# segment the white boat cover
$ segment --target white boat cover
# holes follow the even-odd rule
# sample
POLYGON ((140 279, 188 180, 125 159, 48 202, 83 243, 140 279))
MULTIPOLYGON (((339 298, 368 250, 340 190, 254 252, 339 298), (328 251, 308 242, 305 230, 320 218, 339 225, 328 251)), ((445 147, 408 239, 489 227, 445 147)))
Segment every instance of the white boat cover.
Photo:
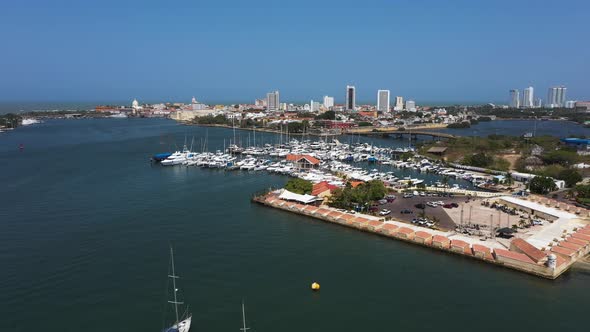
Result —
POLYGON ((318 198, 315 196, 306 194, 304 195, 299 194, 291 192, 287 190, 282 190, 284 191, 280 194, 279 198, 284 200, 295 201, 305 204, 309 204, 315 202, 318 198))

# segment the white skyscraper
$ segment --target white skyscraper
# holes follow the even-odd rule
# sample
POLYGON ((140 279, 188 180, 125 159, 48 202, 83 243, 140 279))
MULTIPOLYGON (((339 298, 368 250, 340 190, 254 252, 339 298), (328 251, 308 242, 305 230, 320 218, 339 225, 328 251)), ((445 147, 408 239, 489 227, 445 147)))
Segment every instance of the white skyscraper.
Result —
POLYGON ((325 96, 323 98, 323 103, 325 108, 329 109, 333 107, 334 107, 334 98, 335 97, 325 96))
POLYGON ((271 111, 275 111, 279 110, 280 102, 279 95, 279 91, 275 91, 273 92, 267 93, 267 110, 271 111))
POLYGON ((511 90, 510 91, 510 107, 515 108, 519 108, 520 106, 520 95, 519 90, 515 89, 511 90))
POLYGON ((356 95, 355 86, 347 86, 346 89, 346 97, 345 110, 352 111, 356 110, 356 95))
POLYGON ((405 107, 406 111, 411 112, 416 112, 416 106, 414 101, 412 100, 407 100, 405 104, 405 107))
POLYGON ((564 86, 561 86, 557 87, 553 87, 549 88, 548 92, 548 96, 547 100, 546 105, 551 108, 558 107, 563 107, 565 106, 566 94, 567 88, 564 86))
POLYGON ((389 112, 390 100, 390 91, 388 90, 378 90, 377 99, 377 111, 385 112, 389 112))
POLYGON ((523 99, 522 103, 523 107, 527 108, 531 108, 534 107, 534 88, 532 87, 527 87, 529 88, 525 88, 523 94, 523 99))
POLYGON ((403 97, 399 96, 396 96, 396 100, 394 110, 397 111, 402 111, 404 107, 403 97))

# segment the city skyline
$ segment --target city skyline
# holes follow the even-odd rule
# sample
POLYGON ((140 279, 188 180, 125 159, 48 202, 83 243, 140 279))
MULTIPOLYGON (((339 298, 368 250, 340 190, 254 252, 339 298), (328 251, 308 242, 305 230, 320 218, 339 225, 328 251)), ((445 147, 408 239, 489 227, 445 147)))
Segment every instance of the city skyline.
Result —
POLYGON ((555 84, 568 86, 568 100, 589 100, 590 96, 585 88, 585 79, 590 72, 586 59, 590 57, 590 48, 581 41, 579 32, 587 30, 584 16, 590 5, 582 1, 541 4, 531 1, 480 3, 467 5, 447 6, 435 1, 417 3, 378 1, 360 6, 350 2, 325 2, 320 4, 304 0, 279 9, 267 1, 211 3, 176 1, 174 7, 137 1, 117 2, 106 0, 95 6, 77 2, 48 4, 39 0, 0 3, 0 34, 5 42, 4 60, 0 65, 0 101, 95 101, 126 100, 131 96, 144 100, 181 100, 194 95, 207 102, 246 101, 276 89, 283 91, 283 100, 304 101, 334 95, 337 103, 342 103, 342 86, 349 84, 357 87, 356 98, 358 103, 373 102, 376 90, 388 88, 393 96, 405 96, 420 102, 502 102, 509 87, 527 87, 534 81, 538 96, 555 84), (530 45, 544 45, 549 38, 553 44, 539 52, 512 52, 522 41, 522 33, 526 34, 530 45), (380 52, 370 52, 375 45, 384 45, 380 52), (343 41, 355 45, 343 52, 343 41), (567 50, 569 45, 575 45, 575 52, 567 50), (405 52, 399 52, 398 45, 404 45, 405 52))

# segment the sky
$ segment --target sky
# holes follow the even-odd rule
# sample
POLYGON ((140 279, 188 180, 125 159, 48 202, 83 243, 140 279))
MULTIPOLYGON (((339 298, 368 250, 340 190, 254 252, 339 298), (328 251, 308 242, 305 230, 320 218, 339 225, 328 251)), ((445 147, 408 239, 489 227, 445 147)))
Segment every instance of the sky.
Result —
POLYGON ((189 101, 192 96, 205 103, 251 102, 273 90, 281 90, 281 101, 291 102, 321 100, 323 95, 331 95, 341 104, 344 100, 346 84, 356 85, 358 102, 375 103, 378 89, 390 89, 392 95, 416 100, 418 104, 429 102, 508 102, 510 89, 534 86, 536 97, 546 98, 548 86, 564 84, 568 89, 567 100, 590 100, 590 25, 588 21, 590 1, 476 1, 472 0, 426 1, 417 0, 311 1, 222 1, 193 0, 143 1, 72 1, 20 0, 0 2, 0 101, 43 101, 104 102, 137 99, 141 101, 189 101))

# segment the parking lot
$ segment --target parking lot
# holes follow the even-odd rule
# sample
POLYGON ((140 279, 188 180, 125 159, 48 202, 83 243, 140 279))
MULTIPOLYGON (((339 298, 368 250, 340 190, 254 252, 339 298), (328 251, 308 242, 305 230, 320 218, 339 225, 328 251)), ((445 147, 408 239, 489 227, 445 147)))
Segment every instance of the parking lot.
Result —
POLYGON ((403 194, 396 194, 397 198, 392 202, 384 204, 378 206, 379 210, 384 209, 392 210, 390 214, 386 216, 398 220, 410 223, 416 218, 420 218, 423 211, 424 211, 425 217, 431 220, 437 220, 436 227, 440 229, 449 230, 455 229, 456 225, 452 218, 447 213, 445 210, 455 210, 459 208, 446 209, 442 206, 434 207, 428 206, 427 203, 441 201, 445 204, 456 203, 460 205, 467 200, 465 197, 447 197, 435 195, 433 196, 416 196, 409 198, 403 198, 403 194), (415 207, 418 204, 424 204, 425 208, 423 209, 415 207), (404 210, 411 211, 411 213, 400 213, 404 210))

